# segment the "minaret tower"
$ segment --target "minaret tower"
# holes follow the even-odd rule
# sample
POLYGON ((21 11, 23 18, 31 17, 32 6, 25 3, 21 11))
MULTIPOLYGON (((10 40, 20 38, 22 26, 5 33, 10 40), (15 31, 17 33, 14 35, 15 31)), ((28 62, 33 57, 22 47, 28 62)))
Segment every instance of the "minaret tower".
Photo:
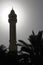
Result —
POLYGON ((10 26, 10 34, 9 38, 10 36, 9 42, 10 40, 9 51, 14 52, 12 51, 16 51, 17 47, 16 49, 16 26, 17 20, 17 16, 14 11, 13 8, 12 9, 9 15, 9 21, 8 19, 10 26))

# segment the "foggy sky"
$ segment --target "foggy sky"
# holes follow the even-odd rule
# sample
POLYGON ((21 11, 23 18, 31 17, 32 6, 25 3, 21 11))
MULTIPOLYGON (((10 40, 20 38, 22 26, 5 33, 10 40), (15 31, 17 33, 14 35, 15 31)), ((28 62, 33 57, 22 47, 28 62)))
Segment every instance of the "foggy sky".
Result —
MULTIPOLYGON (((31 33, 33 29, 36 34, 39 30, 43 30, 43 0, 0 0, 0 44, 3 44, 7 46, 9 45, 9 29, 8 29, 9 28, 8 25, 5 27, 5 23, 2 21, 2 16, 1 15, 2 15, 2 11, 4 9, 4 5, 8 4, 9 5, 10 4, 12 6, 13 3, 13 7, 15 7, 14 9, 17 7, 18 11, 21 11, 19 12, 19 15, 21 14, 21 16, 19 20, 17 20, 17 22, 18 24, 17 24, 17 29, 16 29, 17 30, 16 33, 18 34, 16 36, 17 37, 17 40, 21 39, 27 42, 27 43, 29 43, 27 39, 28 39, 29 36, 31 33), (7 28, 8 27, 8 28, 7 28), (6 29, 5 28, 6 28, 6 29)), ((15 11, 16 12, 16 10, 15 11)), ((11 7, 12 8, 12 7, 11 7)), ((9 13, 8 13, 9 14, 9 13)), ((7 21, 6 21, 7 22, 7 21)), ((9 24, 9 23, 8 23, 9 24)))

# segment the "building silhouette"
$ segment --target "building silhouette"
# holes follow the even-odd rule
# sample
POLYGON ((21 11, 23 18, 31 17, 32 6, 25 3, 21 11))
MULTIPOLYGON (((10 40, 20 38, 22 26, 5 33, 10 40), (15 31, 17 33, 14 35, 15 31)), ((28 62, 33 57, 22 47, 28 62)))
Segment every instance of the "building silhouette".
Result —
POLYGON ((10 37, 9 35, 10 39, 9 41, 10 41, 9 47, 9 51, 12 51, 10 52, 15 51, 16 51, 17 47, 16 49, 16 26, 17 20, 17 16, 14 11, 13 8, 12 9, 8 17, 9 17, 8 22, 9 20, 10 28, 10 37))

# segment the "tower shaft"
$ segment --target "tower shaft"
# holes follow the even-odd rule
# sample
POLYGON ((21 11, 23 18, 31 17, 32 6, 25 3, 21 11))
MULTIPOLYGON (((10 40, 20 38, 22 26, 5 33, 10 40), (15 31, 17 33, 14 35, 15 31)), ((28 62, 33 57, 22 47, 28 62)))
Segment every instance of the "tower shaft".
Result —
POLYGON ((11 51, 15 51, 16 49, 16 24, 12 23, 11 25, 10 23, 10 43, 9 50, 11 51))
POLYGON ((13 9, 12 9, 9 15, 9 19, 10 27, 10 34, 9 38, 10 38, 9 51, 14 52, 18 51, 17 50, 16 43, 16 28, 17 16, 14 11, 13 9))

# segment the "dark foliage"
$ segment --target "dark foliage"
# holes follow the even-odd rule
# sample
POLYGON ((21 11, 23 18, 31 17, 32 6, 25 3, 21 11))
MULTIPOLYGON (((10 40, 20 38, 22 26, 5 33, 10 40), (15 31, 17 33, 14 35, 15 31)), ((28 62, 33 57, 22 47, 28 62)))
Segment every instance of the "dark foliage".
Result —
POLYGON ((43 31, 39 31, 37 35, 34 34, 34 31, 32 31, 33 34, 29 36, 29 40, 31 43, 34 49, 34 53, 33 62, 36 62, 33 64, 39 65, 43 64, 43 41, 42 34, 43 36, 43 31))
POLYGON ((31 44, 27 44, 25 41, 21 40, 19 40, 19 44, 15 44, 18 46, 21 46, 21 48, 19 52, 17 50, 15 54, 15 52, 10 52, 12 51, 7 52, 7 48, 3 45, 0 46, 0 65, 4 64, 5 65, 19 65, 17 64, 22 65, 20 64, 25 65, 34 65, 32 64, 37 65, 43 65, 43 41, 42 34, 43 36, 43 31, 39 31, 37 35, 33 32, 35 31, 32 31, 32 33, 29 37, 28 40, 29 40, 31 44))

